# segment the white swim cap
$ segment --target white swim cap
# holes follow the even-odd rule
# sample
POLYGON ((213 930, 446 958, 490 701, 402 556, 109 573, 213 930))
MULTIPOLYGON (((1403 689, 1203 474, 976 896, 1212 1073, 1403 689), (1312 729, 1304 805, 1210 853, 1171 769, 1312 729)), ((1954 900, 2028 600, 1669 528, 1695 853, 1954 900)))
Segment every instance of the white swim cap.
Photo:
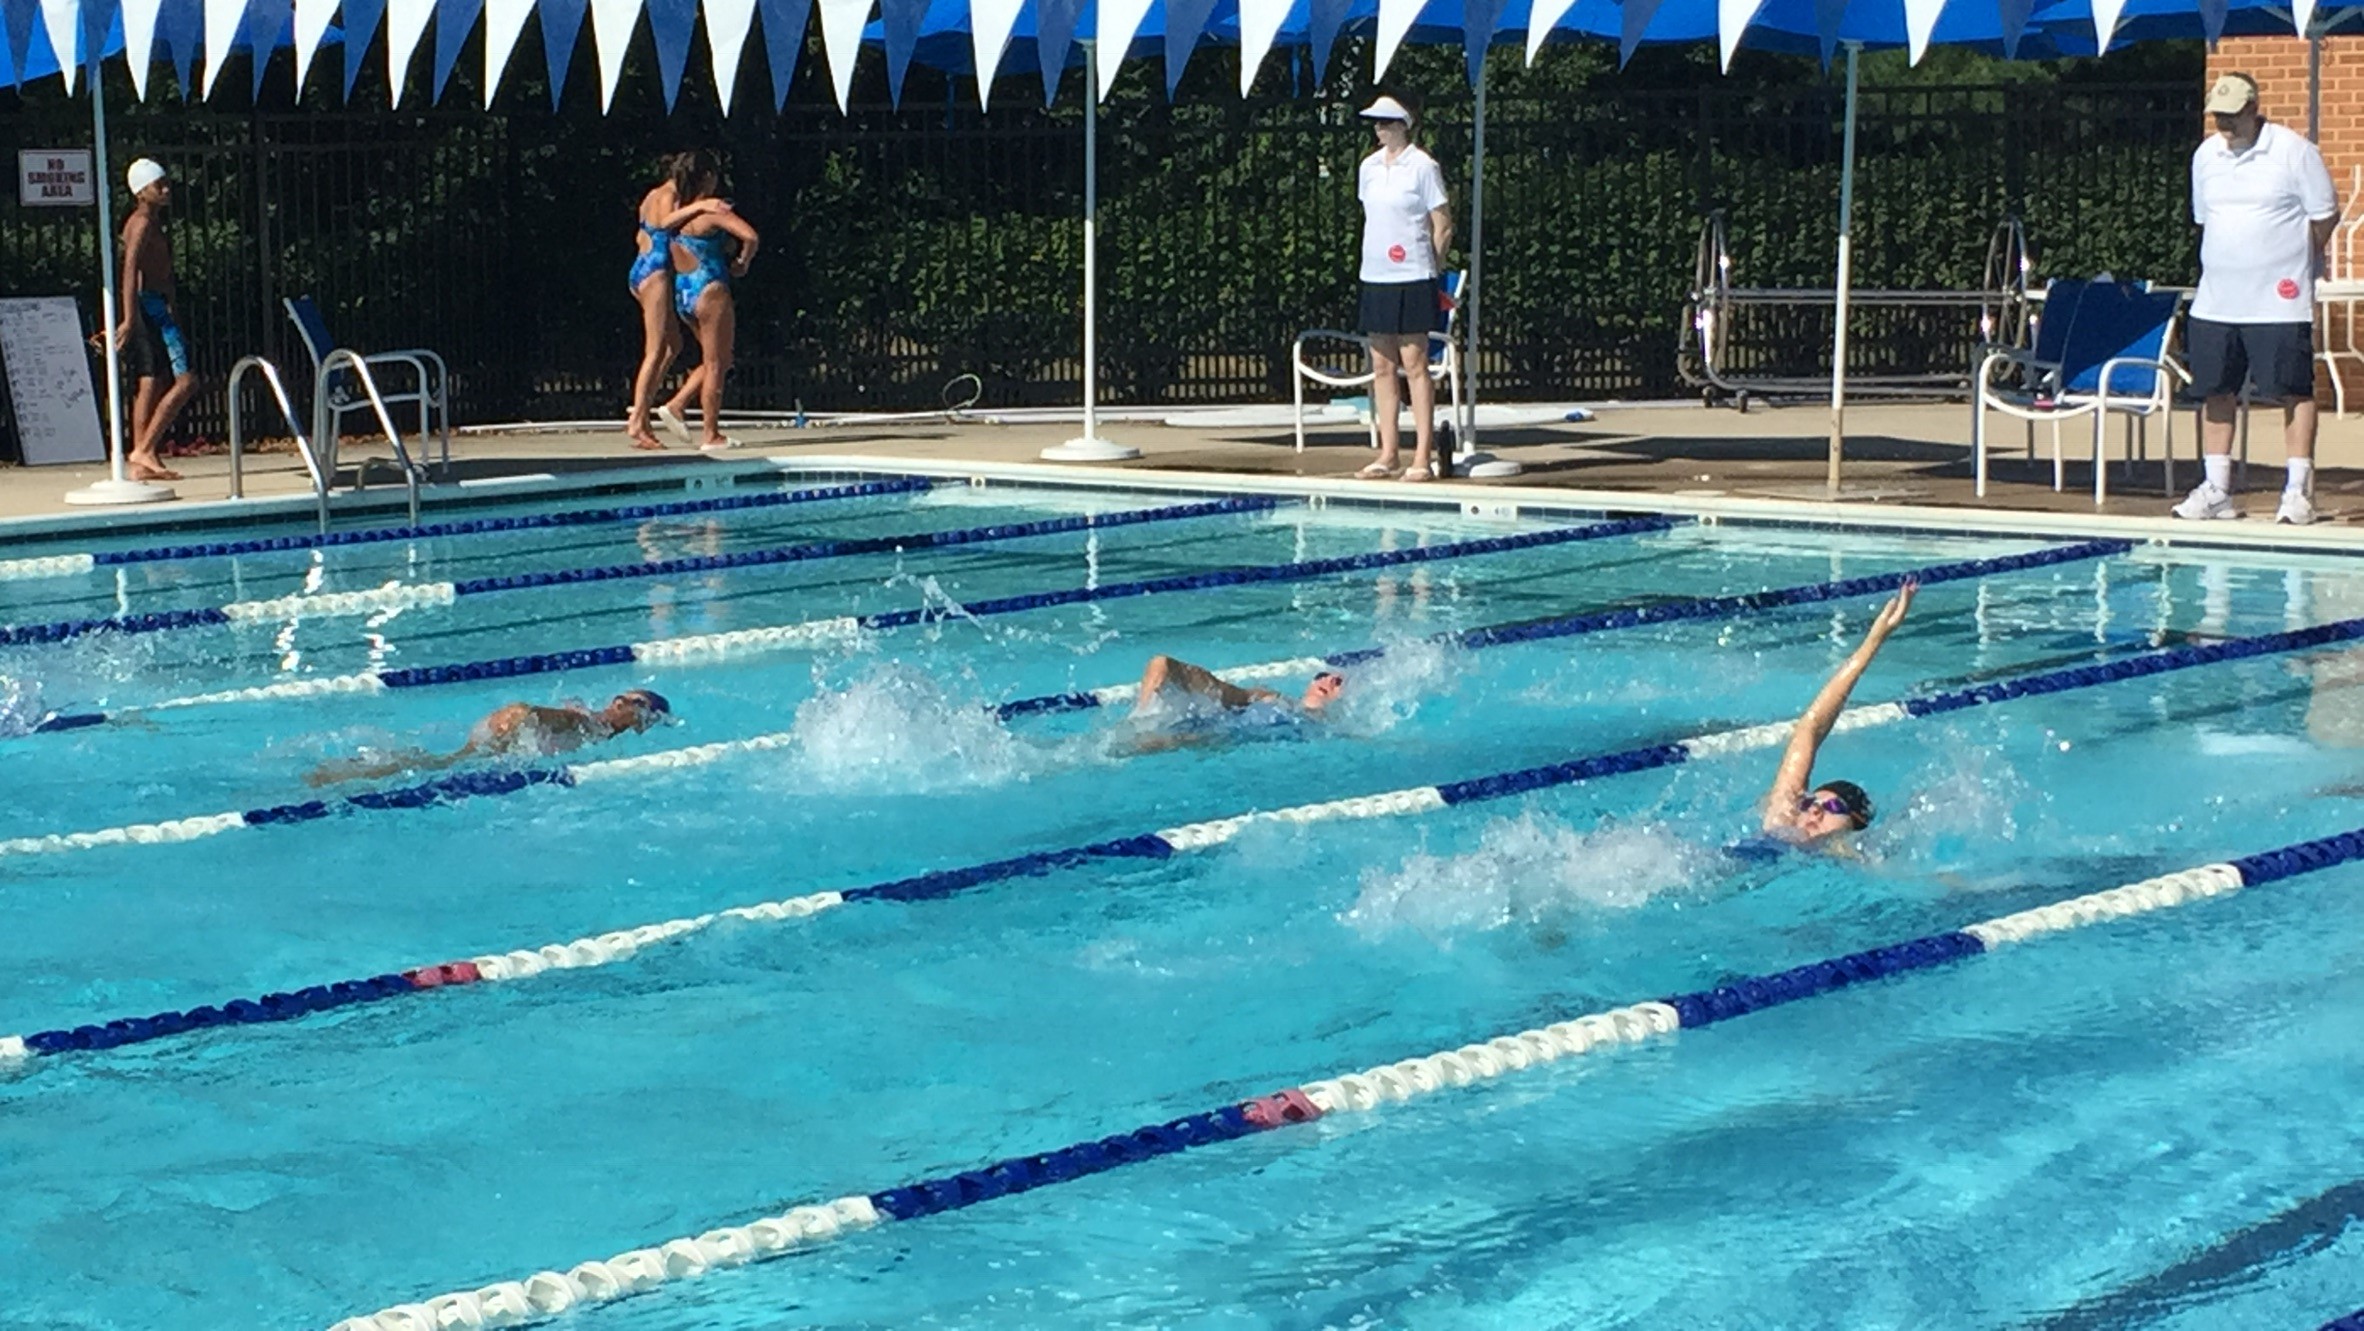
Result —
POLYGON ((126 178, 130 191, 136 196, 149 186, 167 177, 167 173, 164 167, 153 159, 143 157, 133 162, 127 170, 126 178))

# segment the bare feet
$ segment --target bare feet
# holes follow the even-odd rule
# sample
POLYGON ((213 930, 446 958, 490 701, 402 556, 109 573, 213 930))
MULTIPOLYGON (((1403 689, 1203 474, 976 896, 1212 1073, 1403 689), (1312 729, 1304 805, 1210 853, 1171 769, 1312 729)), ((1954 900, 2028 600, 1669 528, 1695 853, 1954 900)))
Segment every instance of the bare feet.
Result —
POLYGON ((131 479, 141 481, 177 481, 183 479, 179 472, 135 457, 126 460, 126 474, 131 479))
POLYGON ((662 451, 665 445, 646 430, 628 432, 632 447, 639 450, 650 451, 662 451))

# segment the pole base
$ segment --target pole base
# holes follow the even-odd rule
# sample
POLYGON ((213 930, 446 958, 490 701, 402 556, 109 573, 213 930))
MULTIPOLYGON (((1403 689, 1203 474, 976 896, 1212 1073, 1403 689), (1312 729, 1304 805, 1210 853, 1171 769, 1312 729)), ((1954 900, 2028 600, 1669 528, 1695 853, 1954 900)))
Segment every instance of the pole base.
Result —
POLYGON ((65 503, 80 506, 128 505, 177 500, 177 494, 170 486, 153 482, 109 479, 99 481, 83 488, 67 492, 62 498, 65 503))
POLYGON ((1061 444, 1041 450, 1039 455, 1043 460, 1081 462, 1104 462, 1130 460, 1141 456, 1138 449, 1093 436, 1086 436, 1069 440, 1061 444))
POLYGON ((1481 479, 1506 478, 1523 474, 1523 465, 1517 462, 1498 458, 1490 453, 1476 451, 1456 456, 1453 461, 1455 471, 1462 476, 1481 479))

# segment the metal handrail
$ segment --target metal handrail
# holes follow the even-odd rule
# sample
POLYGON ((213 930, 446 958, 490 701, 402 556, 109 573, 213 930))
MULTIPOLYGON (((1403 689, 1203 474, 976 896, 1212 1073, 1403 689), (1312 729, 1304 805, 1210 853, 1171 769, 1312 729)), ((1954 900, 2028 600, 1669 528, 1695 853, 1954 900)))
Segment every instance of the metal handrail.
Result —
MULTIPOLYGON (((1729 363, 1731 312, 1743 307, 1835 305, 1836 290, 1828 287, 1736 287, 1724 213, 1717 209, 1703 219, 1677 368, 1684 381, 1732 395, 1828 391, 1829 376, 1752 375, 1733 372, 1729 363)), ((1970 291, 1851 289, 1850 304, 1918 308, 1977 308, 1976 335, 1980 347, 2024 344, 2030 311, 2029 283, 2033 268, 2021 222, 2007 216, 1991 234, 1980 287, 1970 291)), ((1951 371, 1849 376, 1850 391, 1914 395, 1963 390, 1967 374, 1951 371)))
POLYGON ((250 355, 236 362, 227 379, 227 409, 230 464, 229 498, 243 499, 242 453, 244 444, 240 387, 249 370, 261 370, 314 485, 320 531, 328 531, 330 477, 324 472, 311 441, 297 422, 297 415, 274 363, 258 355, 250 355))
MULTIPOLYGON (((330 377, 340 368, 348 368, 355 374, 393 448, 407 485, 410 522, 415 526, 420 520, 420 470, 413 462, 378 389, 366 359, 353 351, 337 348, 322 359, 316 373, 314 401, 314 438, 323 440, 321 456, 333 467, 336 454, 335 407, 331 399, 330 377)), ((356 490, 366 488, 366 470, 372 459, 364 459, 355 464, 356 490)))

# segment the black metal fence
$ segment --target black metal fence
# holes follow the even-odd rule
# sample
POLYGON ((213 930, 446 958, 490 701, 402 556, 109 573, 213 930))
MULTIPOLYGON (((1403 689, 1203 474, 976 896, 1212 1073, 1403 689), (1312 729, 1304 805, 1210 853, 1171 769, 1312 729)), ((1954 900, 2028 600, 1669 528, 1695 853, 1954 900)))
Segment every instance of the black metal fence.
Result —
MULTIPOLYGON (((684 123, 519 110, 247 112, 158 103, 117 112, 113 153, 164 159, 179 179, 173 224, 186 318, 201 370, 216 376, 249 351, 304 364, 279 298, 313 294, 344 341, 362 348, 431 345, 454 366, 462 419, 612 417, 622 411, 638 330, 624 284, 635 202, 657 154, 694 133, 726 150, 736 206, 763 231, 762 252, 741 291, 740 352, 730 399, 750 409, 932 407, 946 379, 977 373, 992 404, 1074 402, 1078 394, 1082 112, 1007 103, 988 114, 950 101, 901 109, 812 105, 684 123)), ((1724 208, 1746 283, 1827 285, 1834 239, 1840 105, 1834 88, 1709 85, 1596 98, 1496 96, 1489 103, 1484 381, 1490 399, 1677 393, 1677 328, 1702 213, 1724 208)), ((1347 98, 1165 101, 1140 95, 1105 108, 1101 129, 1103 375, 1113 400, 1216 402, 1286 395, 1288 343, 1297 330, 1351 317, 1356 225, 1352 169, 1368 143, 1347 98)), ((2044 271, 2190 280, 2196 263, 2185 213, 2185 162, 2199 132, 2191 85, 1870 88, 1863 94, 1857 203, 1857 280, 1886 287, 1975 285, 1990 230, 2006 213, 2024 217, 2044 271)), ((0 199, 0 294, 91 293, 96 271, 89 213, 20 208, 0 199)), ((0 118, 0 161, 16 148, 87 144, 86 105, 31 99, 0 118)), ((1425 139, 1448 169, 1466 239, 1470 113, 1465 94, 1431 100, 1425 139)), ((204 393, 193 425, 220 433, 220 396, 204 393)))

